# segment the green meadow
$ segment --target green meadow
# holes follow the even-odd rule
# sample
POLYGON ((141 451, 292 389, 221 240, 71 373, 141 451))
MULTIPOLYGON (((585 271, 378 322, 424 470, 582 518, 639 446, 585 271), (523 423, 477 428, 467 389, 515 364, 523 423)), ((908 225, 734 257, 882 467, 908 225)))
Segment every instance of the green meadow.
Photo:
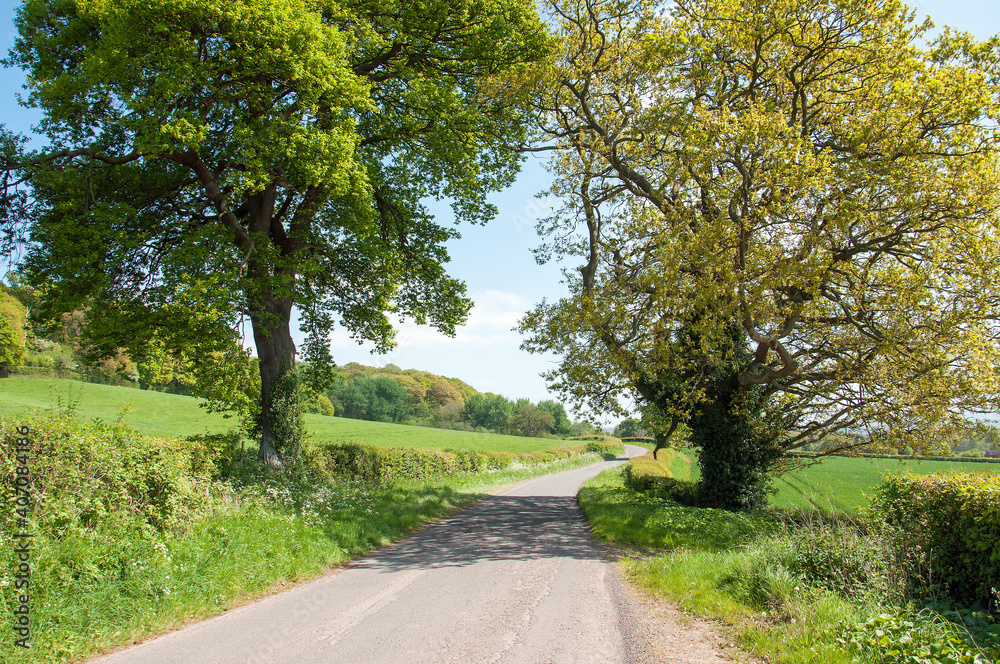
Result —
MULTIPOLYGON (((38 411, 74 411, 85 419, 115 420, 125 411, 123 424, 148 436, 179 437, 198 434, 226 432, 238 424, 235 420, 218 413, 210 413, 199 405, 200 400, 192 397, 124 387, 103 385, 50 377, 12 376, 0 380, 0 415, 12 415, 31 409, 38 411)), ((429 449, 455 449, 481 451, 508 451, 518 453, 542 451, 562 446, 562 440, 512 436, 373 422, 310 414, 305 414, 304 420, 312 442, 361 443, 391 447, 409 447, 429 449)))
POLYGON ((1000 464, 937 460, 882 459, 831 457, 821 463, 786 474, 776 480, 774 486, 778 491, 771 499, 771 505, 780 508, 815 508, 823 511, 855 513, 869 504, 869 500, 875 488, 885 476, 910 473, 918 475, 927 475, 939 472, 985 472, 1000 473, 1000 464))
MULTIPOLYGON (((776 492, 770 499, 770 507, 782 509, 817 509, 827 513, 840 512, 854 514, 868 505, 875 488, 886 475, 912 474, 925 475, 941 472, 983 472, 1000 473, 1000 464, 941 460, 884 459, 828 457, 819 463, 787 473, 775 479, 773 486, 776 492)), ((663 475, 684 480, 696 480, 700 476, 695 451, 681 448, 664 450, 658 454, 659 462, 654 462, 650 454, 633 462, 646 474, 663 475)))

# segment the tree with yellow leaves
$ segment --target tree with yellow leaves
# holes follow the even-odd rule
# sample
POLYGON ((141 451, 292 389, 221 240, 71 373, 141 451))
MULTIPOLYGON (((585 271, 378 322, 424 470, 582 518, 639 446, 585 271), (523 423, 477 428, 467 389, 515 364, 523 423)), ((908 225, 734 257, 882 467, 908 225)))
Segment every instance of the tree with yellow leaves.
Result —
POLYGON ((548 238, 540 257, 581 258, 583 266, 567 275, 571 296, 535 307, 521 322, 528 350, 559 353, 563 361, 548 377, 568 398, 602 412, 621 412, 621 398, 635 398, 663 446, 679 423, 687 422, 702 456, 701 503, 740 510, 762 503, 769 478, 794 449, 840 450, 877 441, 926 449, 944 432, 967 424, 968 413, 995 412, 1000 388, 1000 298, 1000 229, 997 148, 1000 89, 1000 43, 915 21, 915 12, 897 0, 679 0, 669 6, 611 0, 559 0, 550 7, 561 38, 562 53, 536 74, 538 150, 552 150, 553 191, 565 204, 539 228, 548 238))

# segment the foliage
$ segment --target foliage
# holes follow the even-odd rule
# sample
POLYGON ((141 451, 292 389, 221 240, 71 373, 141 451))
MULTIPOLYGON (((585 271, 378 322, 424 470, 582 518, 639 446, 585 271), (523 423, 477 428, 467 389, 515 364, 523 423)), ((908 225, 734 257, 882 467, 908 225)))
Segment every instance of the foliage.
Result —
POLYGON ((516 405, 502 395, 488 393, 471 395, 465 402, 465 415, 473 426, 496 431, 505 431, 508 426, 508 422, 515 412, 516 405))
MULTIPOLYGON (((527 350, 560 354, 562 363, 547 376, 574 405, 617 414, 632 399, 660 437, 708 407, 733 418, 731 429, 754 427, 753 435, 714 431, 711 439, 734 441, 730 460, 761 444, 760 464, 734 481, 754 484, 761 469, 784 470, 775 453, 815 444, 833 431, 865 427, 897 445, 917 450, 966 426, 968 412, 995 412, 1000 388, 1000 344, 993 328, 997 303, 991 296, 1000 268, 997 173, 998 63, 996 38, 980 44, 966 33, 945 30, 935 35, 899 0, 754 0, 683 0, 673 3, 602 0, 554 0, 549 7, 561 41, 561 56, 538 69, 532 82, 537 105, 537 148, 553 149, 554 194, 565 206, 539 226, 548 239, 539 256, 582 261, 580 271, 568 273, 570 297, 539 305, 520 322, 527 350)), ((760 483, 734 505, 760 504, 760 483)), ((714 460, 702 464, 708 485, 718 481, 714 460)), ((845 436, 840 447, 867 443, 845 436)), ((726 498, 719 485, 710 501, 726 498)))
MULTIPOLYGON (((77 536, 88 530, 135 531, 149 535, 174 528, 204 507, 204 495, 198 491, 200 482, 207 478, 222 449, 212 441, 212 446, 202 447, 207 439, 182 443, 166 439, 145 438, 117 422, 82 423, 65 416, 54 415, 50 418, 37 417, 21 420, 20 424, 31 429, 32 459, 44 459, 44 463, 31 464, 32 503, 36 508, 33 523, 38 532, 48 537, 77 536)), ((14 422, 5 419, 1 432, 0 474, 11 487, 15 463, 14 422)), ((11 532, 14 511, 11 492, 4 492, 0 505, 5 532, 11 532)))
POLYGON ((407 392, 398 382, 387 376, 361 376, 349 381, 337 382, 328 392, 337 410, 342 417, 382 422, 403 422, 407 420, 409 412, 407 404, 408 398, 407 392))
POLYGON ((725 510, 693 508, 664 501, 660 498, 637 493, 627 487, 619 471, 609 471, 584 484, 579 494, 578 499, 596 537, 628 547, 653 547, 669 550, 689 548, 726 549, 750 542, 759 534, 771 532, 777 525, 776 519, 763 515, 736 514, 725 510))
POLYGON ((368 445, 342 444, 313 445, 308 452, 308 464, 326 475, 348 477, 369 482, 392 482, 402 479, 420 480, 445 477, 461 473, 474 473, 501 470, 514 466, 530 466, 585 454, 607 454, 614 447, 600 444, 592 444, 560 448, 538 452, 518 453, 503 451, 456 450, 427 450, 408 448, 391 448, 368 445))
POLYGON ((548 427, 552 434, 559 436, 565 436, 570 434, 571 428, 571 423, 563 405, 553 400, 542 400, 537 403, 537 408, 541 411, 551 416, 553 421, 551 425, 548 427))
POLYGON ((6 375, 21 362, 25 352, 26 340, 25 324, 27 312, 26 308, 15 298, 0 287, 0 378, 6 375))
MULTIPOLYGON (((131 358, 145 357, 144 347, 153 343, 202 365, 240 351, 242 324, 249 318, 259 361, 260 388, 256 393, 263 458, 274 458, 267 399, 284 390, 269 387, 293 368, 296 352, 288 327, 296 305, 306 338, 301 355, 311 363, 306 378, 320 382, 329 379, 328 334, 336 320, 355 337, 386 351, 395 343, 388 312, 452 334, 470 310, 463 283, 445 274, 446 242, 458 232, 435 221, 423 201, 448 198, 458 221, 484 223, 496 213, 485 197, 512 181, 521 157, 509 145, 523 141, 524 112, 491 81, 544 56, 548 42, 533 3, 521 0, 407 2, 247 0, 151 1, 26 0, 16 15, 17 38, 5 64, 26 70, 26 103, 40 109, 50 150, 25 152, 26 139, 0 133, 3 236, 7 244, 26 244, 25 274, 41 295, 40 319, 55 320, 63 312, 86 311, 83 331, 92 360, 124 348, 131 358)), ((215 391, 210 396, 226 403, 245 411, 241 391, 215 391)), ((291 452, 295 441, 275 442, 291 452)))
MULTIPOLYGON (((465 474, 425 481, 363 483, 324 472, 307 446, 292 472, 278 473, 241 461, 239 435, 233 433, 192 436, 185 440, 143 437, 115 422, 84 422, 56 415, 49 417, 22 417, 0 419, 0 478, 7 482, 14 471, 13 451, 16 426, 29 426, 33 445, 28 463, 33 481, 30 529, 32 533, 32 648, 25 650, 11 646, 12 632, 0 635, 0 650, 11 664, 82 660, 179 627, 191 620, 203 619, 306 578, 400 538, 426 522, 442 518, 506 484, 536 475, 593 463, 597 456, 579 449, 561 451, 530 457, 540 462, 500 472, 465 474)), ((0 622, 13 625, 15 557, 0 562, 0 622)), ((11 498, 5 491, 0 501, 0 541, 9 545, 15 531, 11 498)), ((154 393, 149 396, 162 400, 188 398, 154 393)), ((490 454, 466 453, 468 458, 489 458, 490 454)))
MULTIPOLYGON (((860 515, 869 504, 884 476, 910 473, 924 475, 940 472, 963 472, 969 469, 969 464, 954 460, 913 460, 906 458, 860 458, 828 457, 821 463, 798 469, 785 474, 775 482, 777 492, 772 496, 770 504, 775 508, 834 513, 839 512, 860 515)), ((1000 471, 1000 466, 988 464, 977 465, 975 470, 995 473, 1000 471)))
POLYGON ((643 427, 642 423, 638 420, 630 417, 623 420, 617 424, 614 430, 614 436, 621 438, 628 438, 636 436, 636 432, 643 427))
POLYGON ((288 370, 272 381, 265 389, 267 393, 262 400, 263 407, 250 429, 251 436, 260 439, 266 427, 271 432, 276 450, 285 462, 294 461, 305 437, 305 429, 299 399, 298 374, 293 370, 288 370))
POLYGON ((952 473, 926 476, 896 476, 886 478, 879 487, 872 501, 871 511, 874 517, 891 524, 898 524, 901 537, 900 545, 920 551, 927 557, 929 567, 916 582, 918 592, 932 593, 938 584, 953 598, 967 605, 978 603, 987 608, 995 601, 1000 584, 1000 475, 984 473, 952 473))
POLYGON ((1000 632, 994 629, 991 633, 981 633, 979 643, 962 623, 955 624, 929 608, 918 611, 903 610, 881 613, 861 625, 844 625, 830 636, 876 664, 988 664, 1000 658, 1000 632))
MULTIPOLYGON (((752 515, 686 507, 627 488, 618 469, 604 473, 585 484, 580 494, 580 503, 596 535, 626 549, 640 548, 642 555, 622 561, 629 577, 680 606, 683 610, 726 621, 735 627, 732 633, 740 645, 773 662, 971 662, 984 664, 996 658, 1000 635, 995 619, 981 612, 944 605, 920 610, 903 604, 908 587, 906 573, 915 569, 912 552, 900 549, 896 529, 862 521, 823 517, 815 512, 752 515)), ((637 467, 653 470, 652 457, 637 467)))
MULTIPOLYGON (((234 425, 220 414, 207 412, 199 407, 199 400, 194 397, 122 387, 92 384, 58 378, 15 375, 0 382, 0 415, 19 415, 27 409, 37 412, 62 411, 69 404, 84 418, 117 419, 124 408, 128 411, 122 420, 130 427, 148 436, 163 437, 181 437, 207 433, 218 434, 232 429, 234 425)), ((521 452, 544 451, 553 447, 576 443, 457 430, 443 430, 412 426, 379 423, 319 415, 305 414, 304 419, 310 440, 324 442, 348 442, 369 443, 374 440, 385 446, 441 449, 498 450, 521 452)))
POLYGON ((674 501, 684 506, 695 507, 702 506, 699 485, 696 481, 681 479, 663 473, 662 467, 652 466, 657 472, 649 472, 650 468, 641 468, 630 463, 624 469, 622 475, 626 487, 633 491, 652 497, 674 501))
POLYGON ((868 524, 841 519, 827 520, 809 514, 806 520, 792 522, 783 540, 792 544, 791 554, 785 561, 786 567, 800 579, 814 587, 834 592, 856 604, 901 605, 906 598, 911 574, 917 570, 921 561, 915 553, 898 547, 899 534, 895 526, 876 522, 868 524))
POLYGON ((326 395, 319 395, 317 399, 320 405, 321 410, 324 415, 332 417, 336 415, 336 409, 332 403, 326 395))
POLYGON ((540 436, 548 434, 555 429, 555 419, 552 414, 543 410, 537 406, 527 403, 519 403, 516 411, 510 419, 507 426, 509 431, 528 436, 540 436))

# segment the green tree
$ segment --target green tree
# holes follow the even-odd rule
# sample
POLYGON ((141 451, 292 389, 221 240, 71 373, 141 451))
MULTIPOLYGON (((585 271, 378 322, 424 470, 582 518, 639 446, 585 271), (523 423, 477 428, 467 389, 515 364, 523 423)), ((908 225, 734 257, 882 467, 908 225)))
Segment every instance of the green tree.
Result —
POLYGON ((14 367, 20 364, 25 352, 26 338, 26 332, 25 327, 27 311, 25 306, 16 298, 8 293, 0 287, 0 377, 6 377, 14 367))
POLYGON ((500 395, 489 393, 477 393, 469 397, 465 402, 465 413, 468 420, 473 426, 482 428, 499 433, 505 432, 511 419, 516 411, 515 403, 500 395))
POLYGON ((1 217, 8 239, 30 242, 25 268, 35 284, 44 284, 48 314, 89 307, 86 328, 93 355, 110 355, 119 346, 138 358, 144 342, 154 336, 169 349, 198 349, 205 359, 239 349, 239 328, 248 317, 259 362, 260 384, 257 411, 261 461, 278 466, 284 442, 275 429, 294 430, 298 414, 273 407, 277 400, 296 411, 295 347, 288 327, 296 306, 307 338, 301 354, 311 362, 303 378, 319 386, 332 380, 327 337, 336 319, 359 340, 370 340, 383 352, 394 344, 389 310, 452 334, 469 312, 464 284, 445 274, 445 242, 458 233, 433 221, 422 200, 450 198, 457 221, 483 223, 495 213, 485 196, 513 180, 519 156, 507 146, 523 140, 523 113, 504 93, 503 76, 544 54, 548 44, 534 5, 527 0, 452 0, 415 3, 398 0, 148 0, 26 0, 17 13, 18 38, 5 63, 23 68, 29 77, 27 103, 41 109, 51 149, 25 153, 23 140, 3 133, 0 147, 7 172, 1 217))
POLYGON ((538 437, 551 432, 555 424, 555 419, 551 414, 530 403, 525 403, 519 405, 509 421, 507 430, 517 435, 532 437, 538 437))
POLYGON ((626 418, 619 423, 615 428, 614 433, 615 436, 621 438, 626 438, 635 436, 637 431, 643 426, 640 421, 633 418, 626 418))
POLYGON ((337 413, 348 418, 384 422, 403 422, 409 417, 408 393, 400 384, 388 376, 360 376, 350 380, 338 383, 329 391, 337 413))
POLYGON ((538 409, 552 416, 553 420, 553 424, 550 428, 551 433, 560 436, 564 436, 570 433, 571 424, 563 405, 553 400, 541 400, 537 405, 538 409))
POLYGON ((554 192, 564 203, 543 228, 550 238, 540 257, 579 257, 585 265, 570 276, 570 297, 539 306, 521 321, 528 349, 563 356, 550 379, 576 405, 622 415, 622 401, 635 398, 662 446, 682 421, 691 423, 691 442, 699 447, 709 503, 741 510, 761 501, 769 473, 780 471, 787 452, 825 440, 824 453, 870 441, 872 436, 826 437, 834 431, 871 432, 889 444, 919 449, 965 425, 966 413, 996 411, 1000 389, 999 301, 995 296, 1000 260, 997 136, 1000 41, 977 42, 969 35, 914 22, 914 11, 895 0, 679 0, 675 3, 568 0, 554 3, 552 18, 563 48, 560 57, 535 74, 539 148, 553 150, 554 192), (748 464, 739 473, 726 470, 731 463, 748 464))

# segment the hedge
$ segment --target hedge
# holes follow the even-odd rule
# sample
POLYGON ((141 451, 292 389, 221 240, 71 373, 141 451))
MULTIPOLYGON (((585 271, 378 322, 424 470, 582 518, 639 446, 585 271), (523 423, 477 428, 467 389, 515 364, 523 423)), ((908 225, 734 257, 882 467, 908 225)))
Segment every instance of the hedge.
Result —
POLYGON ((504 469, 515 463, 530 465, 578 455, 590 452, 613 458, 621 452, 621 446, 599 440, 587 444, 531 453, 516 453, 503 451, 429 450, 406 448, 391 448, 352 443, 335 443, 315 445, 306 450, 307 464, 324 473, 332 475, 345 475, 369 481, 385 481, 397 479, 425 479, 447 476, 463 472, 485 472, 504 469))
POLYGON ((925 585, 932 589, 933 584, 941 583, 953 598, 966 604, 997 602, 996 592, 1000 589, 1000 476, 990 473, 938 473, 927 476, 912 475, 887 477, 878 488, 871 507, 873 515, 889 523, 899 525, 907 540, 904 544, 918 548, 929 560, 930 572, 924 580, 925 585))
POLYGON ((663 448, 658 454, 658 459, 654 460, 651 454, 632 458, 623 469, 623 479, 626 487, 636 492, 657 498, 673 500, 683 505, 699 506, 699 484, 695 481, 674 478, 670 470, 670 466, 677 452, 675 448, 663 448))

